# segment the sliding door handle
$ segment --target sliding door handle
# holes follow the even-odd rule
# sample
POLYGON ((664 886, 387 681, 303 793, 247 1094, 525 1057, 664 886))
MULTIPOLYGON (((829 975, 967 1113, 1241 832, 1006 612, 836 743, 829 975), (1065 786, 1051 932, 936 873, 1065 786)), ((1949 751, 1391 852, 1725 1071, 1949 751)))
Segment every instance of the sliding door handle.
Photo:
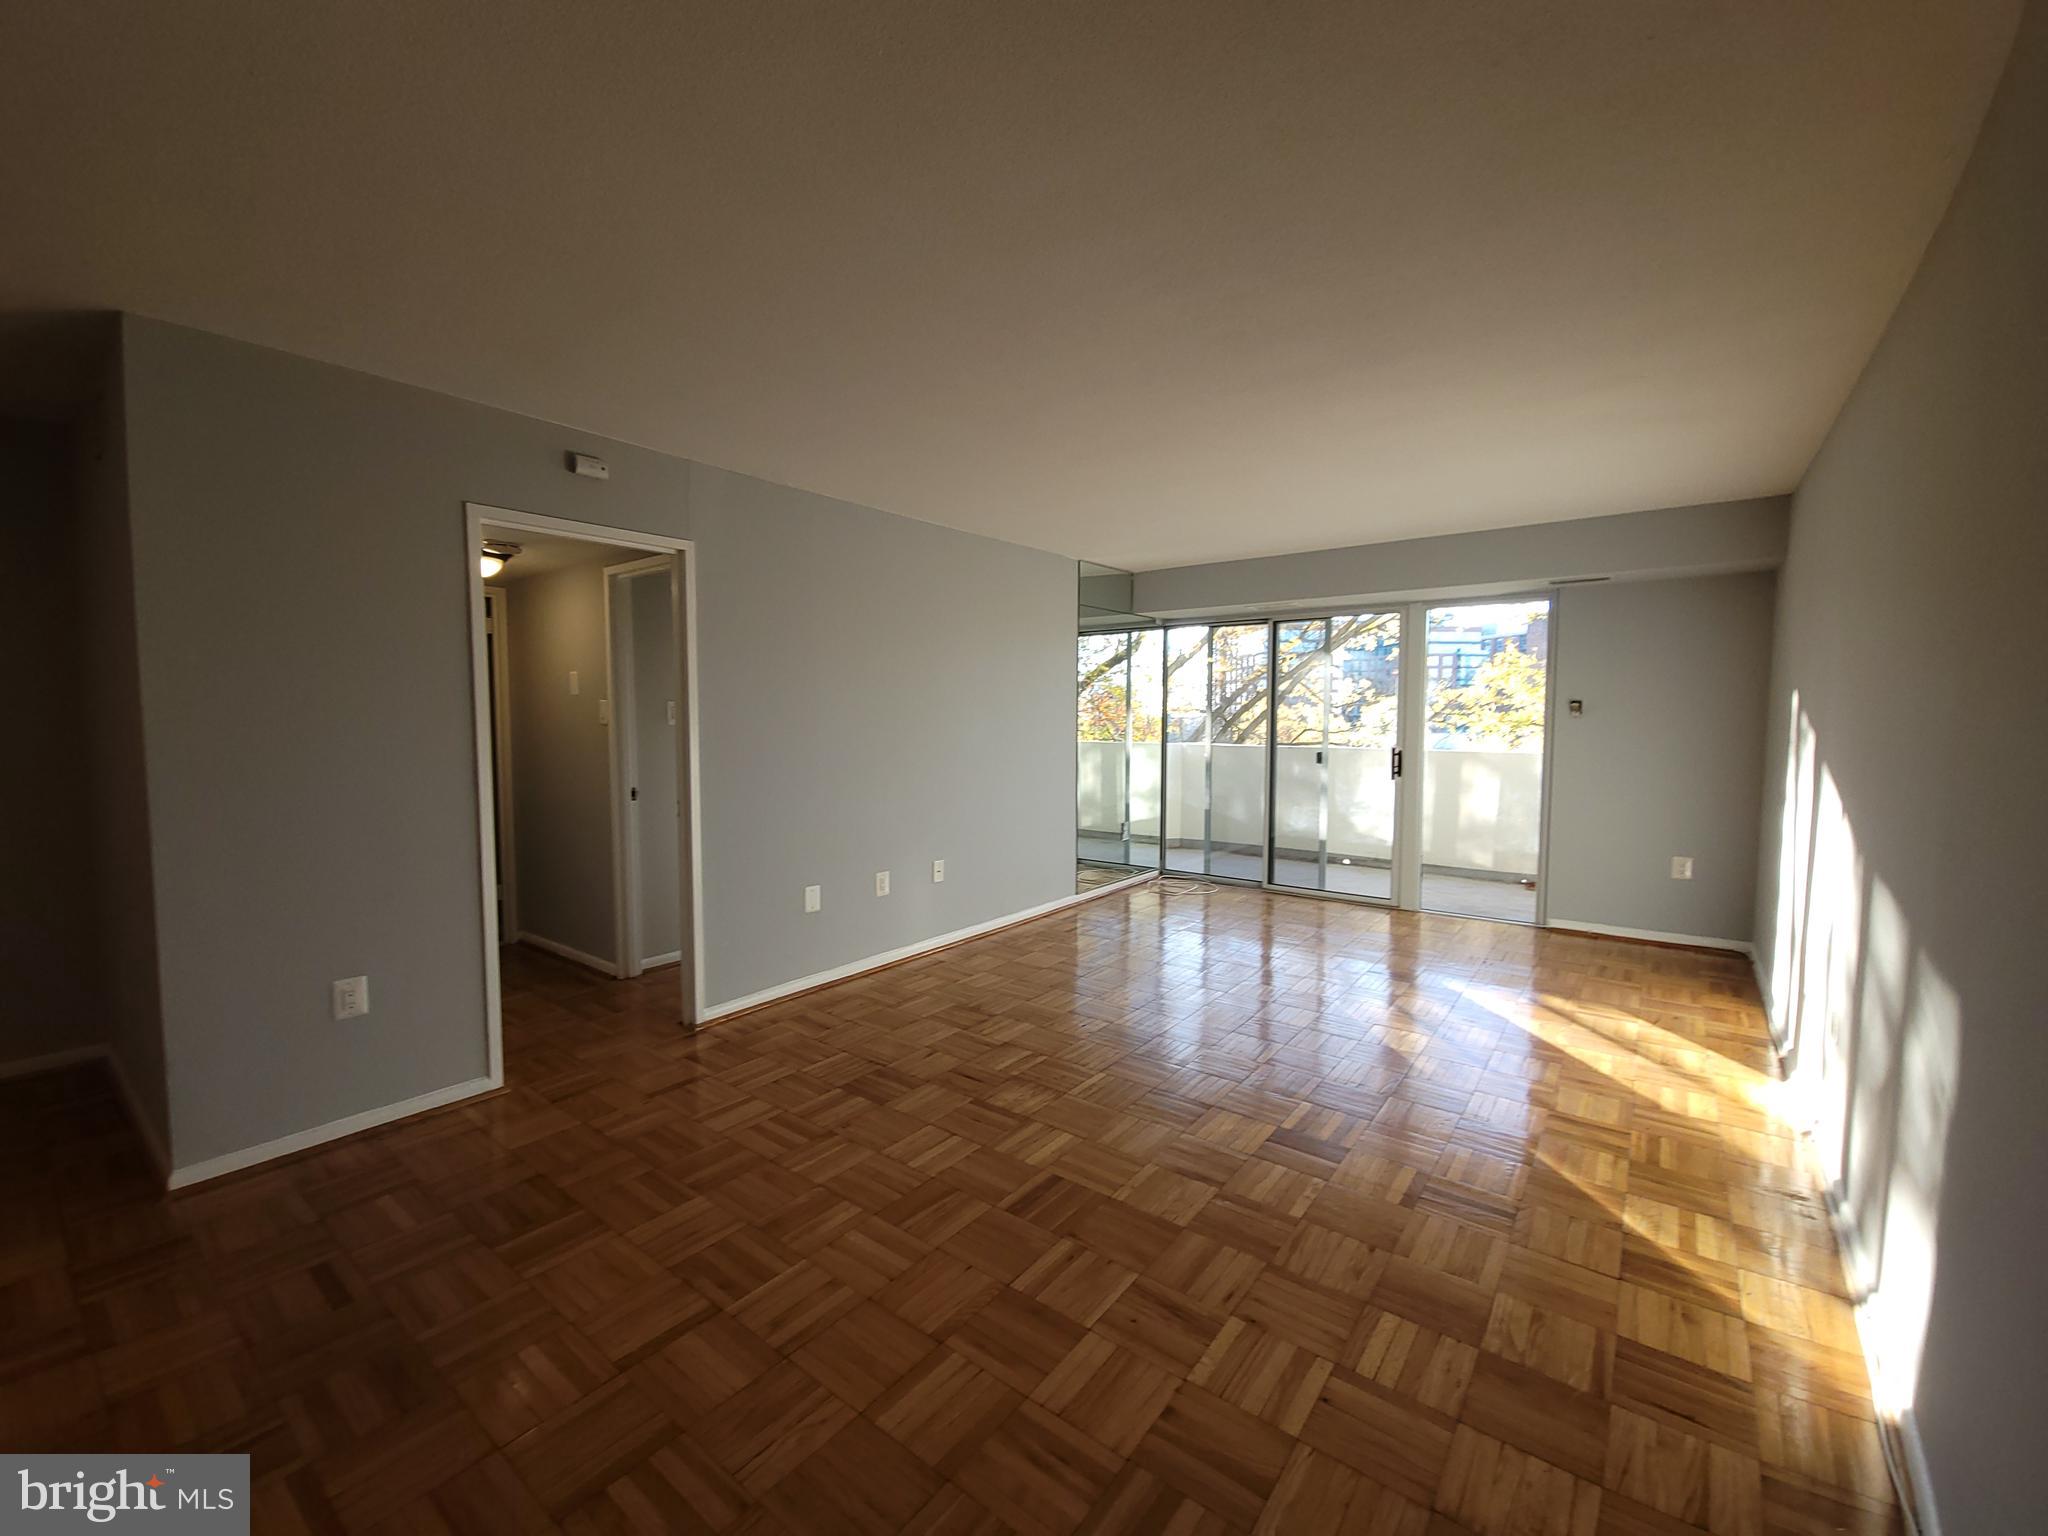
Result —
POLYGON ((1401 749, 1397 748, 1391 751, 1390 758, 1390 778, 1399 779, 1403 773, 1403 754, 1401 749))

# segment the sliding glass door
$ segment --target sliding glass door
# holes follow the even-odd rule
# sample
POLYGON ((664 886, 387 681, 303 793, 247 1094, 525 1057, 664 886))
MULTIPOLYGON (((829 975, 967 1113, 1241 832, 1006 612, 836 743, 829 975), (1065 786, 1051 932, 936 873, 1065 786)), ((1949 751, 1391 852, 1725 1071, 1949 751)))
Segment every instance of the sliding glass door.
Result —
POLYGON ((1264 873, 1270 625, 1262 623, 1182 626, 1166 631, 1166 869, 1177 872, 1258 882, 1264 873))
POLYGON ((1083 886, 1153 869, 1528 923, 1538 920, 1550 600, 1528 598, 1382 609, 1271 621, 1206 623, 1083 634, 1077 648, 1077 854, 1083 886))
POLYGON ((1539 600, 1431 606, 1426 610, 1427 700, 1423 768, 1419 905, 1428 911, 1536 923, 1542 842, 1542 799, 1551 603, 1539 600))
POLYGON ((1276 698, 1272 760, 1272 884, 1391 900, 1395 896, 1399 754, 1400 613, 1378 612, 1281 622, 1275 626, 1276 698))

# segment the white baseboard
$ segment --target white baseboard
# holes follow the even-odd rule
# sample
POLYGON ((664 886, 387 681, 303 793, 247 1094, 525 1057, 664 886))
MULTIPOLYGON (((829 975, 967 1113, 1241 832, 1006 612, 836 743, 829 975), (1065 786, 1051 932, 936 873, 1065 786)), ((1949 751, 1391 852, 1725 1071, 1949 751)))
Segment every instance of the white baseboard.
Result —
MULTIPOLYGON (((1909 1515, 1909 1530, 1916 1536, 1941 1536, 1941 1526, 1933 1495, 1933 1483, 1916 1414, 1911 1407, 1906 1407, 1892 1428, 1898 1442, 1898 1451, 1907 1465, 1906 1486, 1899 1491, 1909 1515)), ((1871 1354, 1866 1342, 1866 1361, 1871 1354)), ((1895 1485, 1901 1481, 1895 1472, 1895 1485)), ((1861 1313, 1859 1308, 1859 1337, 1861 1313)))
POLYGON ((589 954, 557 941, 529 932, 523 932, 516 935, 513 942, 524 943, 571 962, 615 978, 619 975, 618 967, 611 961, 589 954))
POLYGON ((756 1008, 786 997, 880 968, 987 933, 1050 914, 1158 878, 1157 872, 1149 871, 1123 881, 1074 894, 803 977, 724 1002, 708 1005, 699 1019, 703 1023, 756 1008))
POLYGON ((679 963, 682 957, 680 950, 674 950, 658 955, 646 957, 641 962, 643 969, 679 963))
MULTIPOLYGON (((1876 1414, 1880 1443, 1910 1536, 1940 1536, 1941 1524, 1934 1498, 1934 1487, 1917 1418, 1909 1405, 1895 1419, 1876 1414)), ((1796 1127, 1803 1146, 1802 1163, 1821 1184, 1823 1200, 1840 1259, 1851 1285, 1869 1266, 1859 1235, 1825 1176, 1814 1150, 1812 1125, 1796 1127)), ((1770 979, 1764 974, 1760 957, 1751 950, 1752 972, 1762 1000, 1778 1076, 1782 1081, 1787 1040, 1780 1020, 1773 1015, 1770 979)), ((1854 1306, 1853 1313, 1868 1378, 1875 1393, 1880 1387, 1880 1355, 1873 1337, 1875 1325, 1867 1297, 1854 1306)))
POLYGON ((108 1058, 108 1049, 104 1043, 62 1050, 0 1063, 0 1080, 52 1071, 94 1060, 108 1058))
POLYGON ((170 1189, 181 1189, 357 1133, 496 1090, 501 1084, 489 1077, 480 1077, 347 1117, 248 1148, 172 1170, 166 1182, 170 1189))
POLYGON ((1707 936, 1617 926, 1565 918, 1550 920, 1545 926, 1552 931, 1570 932, 1726 951, 1753 957, 1753 947, 1750 942, 1707 936))

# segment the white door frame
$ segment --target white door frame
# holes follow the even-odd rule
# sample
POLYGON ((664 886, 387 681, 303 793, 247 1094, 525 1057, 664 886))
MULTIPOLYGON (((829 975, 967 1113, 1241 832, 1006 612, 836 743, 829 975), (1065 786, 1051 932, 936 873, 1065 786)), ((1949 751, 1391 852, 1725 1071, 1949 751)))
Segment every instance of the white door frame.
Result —
POLYGON ((508 592, 503 585, 483 584, 482 591, 491 601, 490 621, 495 639, 496 667, 487 667, 494 697, 496 729, 494 762, 497 770, 494 792, 498 792, 496 824, 498 858, 497 892, 503 909, 505 928, 515 936, 519 931, 517 899, 516 842, 514 831, 515 802, 512 755, 508 592))
MULTIPOLYGON (((1268 658, 1265 839, 1261 855, 1261 887, 1278 894, 1305 895, 1336 901, 1389 908, 1411 908, 1406 836, 1411 818, 1420 826, 1420 794, 1411 792, 1406 767, 1416 759, 1406 749, 1415 710, 1408 705, 1411 666, 1408 639, 1411 616, 1409 604, 1361 605, 1266 621, 1268 658), (1389 862, 1389 892, 1385 897, 1288 884, 1277 880, 1278 688, 1280 669, 1279 628, 1290 623, 1317 622, 1332 625, 1337 617, 1354 615, 1397 616, 1400 651, 1397 667, 1397 701, 1395 750, 1401 751, 1402 773, 1394 776, 1394 839, 1389 862)), ((1321 814, 1327 819, 1328 769, 1324 764, 1321 791, 1325 799, 1321 814)))
POLYGON ((672 557, 655 556, 604 566, 604 620, 606 640, 607 690, 611 724, 607 742, 610 755, 616 940, 620 976, 640 976, 647 965, 640 904, 639 804, 632 796, 638 748, 637 707, 637 661, 633 654, 631 579, 660 571, 670 572, 672 605, 675 598, 672 557), (618 654, 622 622, 626 655, 618 654))
POLYGON ((693 541, 640 531, 541 515, 484 503, 464 502, 464 560, 469 595, 478 810, 478 840, 490 1081, 503 1083, 502 1001, 496 904, 497 860, 492 833, 492 800, 495 790, 490 769, 488 687, 483 618, 483 585, 479 561, 483 524, 525 529, 646 552, 669 560, 682 705, 678 712, 678 800, 685 813, 679 818, 682 931, 686 939, 679 967, 678 1018, 692 1028, 703 1018, 703 961, 696 613, 696 553, 693 541))

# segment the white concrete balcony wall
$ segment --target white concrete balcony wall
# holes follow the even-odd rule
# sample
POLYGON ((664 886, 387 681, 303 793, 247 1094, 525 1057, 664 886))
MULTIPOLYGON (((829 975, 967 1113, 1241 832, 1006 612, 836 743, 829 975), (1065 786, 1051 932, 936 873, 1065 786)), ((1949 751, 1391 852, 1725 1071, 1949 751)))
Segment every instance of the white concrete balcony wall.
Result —
MULTIPOLYGON (((1541 812, 1541 753, 1533 751, 1437 750, 1427 754, 1423 784, 1423 864, 1435 868, 1525 876, 1537 870, 1541 812)), ((1386 748, 1327 748, 1331 778, 1330 852, 1335 856, 1384 860, 1391 857, 1393 801, 1386 748)), ((1216 844, 1256 849, 1263 843, 1265 748, 1255 745, 1219 745, 1209 750, 1214 805, 1210 834, 1216 844)), ((1082 741, 1078 745, 1077 826, 1083 831, 1117 835, 1123 812, 1125 750, 1122 743, 1082 741)), ((1282 846, 1314 846, 1317 797, 1315 748, 1283 746, 1276 752, 1280 794, 1277 830, 1282 846)), ((1167 838, 1177 844, 1199 844, 1203 835, 1204 747, 1176 742, 1168 746, 1167 838)), ((1150 839, 1158 829, 1158 751, 1148 747, 1131 754, 1133 836, 1150 839)))

